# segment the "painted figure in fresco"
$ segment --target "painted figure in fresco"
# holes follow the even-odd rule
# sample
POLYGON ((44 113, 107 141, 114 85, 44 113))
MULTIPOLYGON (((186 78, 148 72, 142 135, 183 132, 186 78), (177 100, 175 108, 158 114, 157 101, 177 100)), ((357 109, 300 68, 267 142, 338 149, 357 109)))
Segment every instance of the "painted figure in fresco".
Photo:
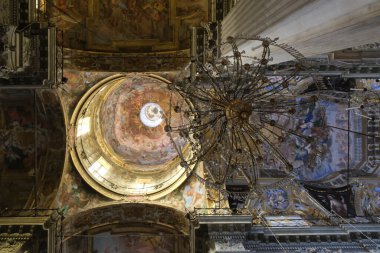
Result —
POLYGON ((196 180, 192 180, 189 185, 186 185, 184 189, 183 196, 185 202, 185 206, 187 209, 201 206, 203 198, 205 191, 205 189, 200 182, 196 180))
POLYGON ((380 213, 380 187, 374 187, 372 190, 368 189, 363 198, 362 199, 362 203, 361 201, 362 208, 365 214, 366 215, 370 216, 371 215, 376 215, 380 213))
POLYGON ((364 196, 361 197, 361 208, 364 214, 364 216, 372 216, 374 214, 374 210, 372 204, 371 198, 367 191, 364 195, 364 196))
POLYGON ((288 197, 286 191, 282 189, 272 189, 267 191, 267 196, 268 206, 272 209, 278 210, 282 210, 286 209, 289 203, 288 197))
POLYGON ((22 129, 16 122, 13 128, 0 130, 0 155, 6 168, 11 169, 24 169, 32 165, 32 161, 31 157, 34 150, 32 146, 25 146, 21 145, 18 140, 20 135, 24 129, 22 129))
POLYGON ((138 39, 153 38, 163 39, 165 37, 164 30, 167 22, 168 6, 168 0, 112 0, 111 3, 111 9, 106 6, 102 6, 106 13, 110 13, 109 18, 112 25, 119 31, 130 38, 138 39))
POLYGON ((374 198, 373 203, 375 207, 376 205, 376 208, 380 208, 380 187, 375 187, 374 190, 374 198))
POLYGON ((335 196, 331 194, 328 194, 327 197, 329 200, 330 204, 330 208, 331 212, 338 214, 339 216, 346 217, 347 215, 347 206, 344 200, 344 197, 340 195, 341 199, 339 199, 335 196))
POLYGON ((134 235, 126 235, 118 237, 113 237, 107 233, 102 235, 102 237, 99 237, 93 246, 93 252, 106 253, 148 253, 152 252, 159 253, 166 253, 173 252, 174 246, 174 241, 169 237, 152 236, 144 235, 140 236, 134 235))

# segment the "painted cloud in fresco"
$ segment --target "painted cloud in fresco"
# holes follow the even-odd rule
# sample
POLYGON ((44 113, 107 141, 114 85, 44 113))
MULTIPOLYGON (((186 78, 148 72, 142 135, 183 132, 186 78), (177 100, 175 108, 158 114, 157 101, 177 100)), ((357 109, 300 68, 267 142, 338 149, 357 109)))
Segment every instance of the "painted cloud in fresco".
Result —
MULTIPOLYGON (((152 165, 162 164, 176 157, 177 153, 171 142, 170 138, 166 134, 164 130, 165 122, 163 122, 154 128, 146 126, 140 120, 140 112, 143 106, 148 103, 157 103, 162 109, 164 114, 170 110, 170 92, 166 89, 166 84, 153 78, 141 77, 135 77, 125 81, 109 94, 100 111, 102 131, 107 142, 116 154, 123 158, 125 161, 137 164, 152 165)), ((180 147, 184 146, 185 140, 174 135, 174 139, 180 147)), ((178 125, 181 119, 175 115, 172 118, 174 124, 178 125)), ((177 99, 173 95, 173 103, 177 104, 177 99)))
MULTIPOLYGON (((299 138, 290 135, 279 147, 282 154, 289 159, 294 168, 300 168, 299 178, 308 181, 315 181, 325 179, 332 177, 342 171, 347 169, 348 149, 348 136, 347 131, 329 127, 327 126, 332 126, 344 129, 348 129, 348 121, 346 105, 324 100, 305 106, 298 106, 294 119, 286 119, 289 127, 304 135, 313 137, 313 143, 307 143, 299 138)), ((262 171, 262 176, 270 176, 279 177, 284 176, 284 172, 283 165, 268 156, 266 162, 265 170, 262 171)), ((350 156, 350 167, 353 168, 362 157, 354 155, 356 148, 360 147, 360 139, 356 138, 354 143, 354 135, 350 134, 351 145, 350 156)), ((361 127, 360 121, 354 119, 350 126, 352 130, 360 131, 361 127)), ((298 102, 301 103, 303 100, 299 98, 298 102)))

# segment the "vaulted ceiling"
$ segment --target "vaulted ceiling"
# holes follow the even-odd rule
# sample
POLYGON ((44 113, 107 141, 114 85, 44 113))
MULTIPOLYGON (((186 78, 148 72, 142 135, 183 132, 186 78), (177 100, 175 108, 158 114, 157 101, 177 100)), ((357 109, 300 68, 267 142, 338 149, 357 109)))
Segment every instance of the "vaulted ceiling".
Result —
POLYGON ((132 0, 110 0, 102 1, 98 0, 70 1, 54 0, 56 1, 47 1, 47 14, 52 22, 64 31, 63 43, 67 53, 65 59, 67 65, 83 69, 122 71, 147 71, 176 69, 185 64, 189 56, 191 27, 199 26, 201 22, 207 22, 209 18, 209 5, 208 0, 187 1, 167 0, 159 0, 155 1, 145 0, 140 1, 132 0))

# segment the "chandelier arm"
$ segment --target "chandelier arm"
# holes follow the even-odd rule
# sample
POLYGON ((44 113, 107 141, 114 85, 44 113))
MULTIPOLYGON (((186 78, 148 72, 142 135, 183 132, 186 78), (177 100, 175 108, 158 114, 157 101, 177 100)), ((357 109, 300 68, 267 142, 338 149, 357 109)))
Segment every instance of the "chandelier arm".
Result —
MULTIPOLYGON (((196 89, 197 89, 203 93, 206 94, 206 97, 211 98, 215 100, 219 100, 210 93, 206 91, 207 89, 208 88, 204 87, 204 83, 200 83, 204 89, 200 88, 195 85, 192 85, 191 88, 196 89)), ((217 85, 217 83, 213 78, 208 72, 202 64, 201 68, 202 66, 203 71, 207 73, 209 78, 211 79, 213 83, 217 85)), ((184 94, 188 95, 187 93, 184 94)))
POLYGON ((267 55, 267 48, 265 47, 264 46, 263 51, 261 57, 261 59, 258 64, 258 66, 259 67, 255 68, 256 73, 255 71, 255 78, 260 74, 264 73, 265 71, 265 69, 263 69, 264 63, 263 65, 265 58, 266 60, 265 56, 267 55))
POLYGON ((242 173, 245 179, 246 180, 247 180, 248 185, 253 186, 256 182, 257 181, 256 176, 255 174, 254 177, 255 183, 253 182, 252 181, 247 174, 247 172, 240 167, 236 168, 242 173))
POLYGON ((299 62, 303 62, 302 65, 306 67, 309 67, 306 64, 306 60, 304 55, 294 48, 284 43, 280 43, 280 44, 276 42, 272 42, 271 44, 282 49, 291 55, 299 62))
POLYGON ((185 124, 178 126, 171 127, 173 131, 178 132, 185 130, 189 131, 192 130, 194 130, 191 132, 197 133, 195 132, 200 132, 209 127, 208 124, 212 123, 216 120, 222 118, 220 117, 224 117, 221 115, 220 114, 218 118, 214 118, 211 120, 205 123, 197 125, 191 125, 191 123, 187 124, 185 124))
POLYGON ((218 85, 210 74, 207 70, 202 64, 201 66, 200 66, 204 73, 206 73, 209 78, 211 81, 211 83, 210 83, 214 89, 219 91, 221 93, 219 94, 217 93, 222 101, 227 102, 226 96, 225 98, 223 95, 224 93, 220 86, 218 85))
POLYGON ((307 66, 306 65, 306 60, 304 56, 304 55, 294 48, 284 43, 277 43, 277 39, 271 39, 267 37, 263 38, 259 36, 252 36, 241 34, 235 37, 236 40, 240 39, 243 40, 258 40, 264 42, 268 42, 269 44, 270 45, 275 46, 282 49, 283 50, 288 53, 296 59, 297 61, 302 62, 304 66, 309 67, 307 66))
MULTIPOLYGON (((281 78, 281 80, 272 82, 268 79, 268 85, 259 88, 261 88, 265 89, 271 86, 273 86, 278 85, 273 89, 269 91, 275 90, 276 92, 276 88, 280 86, 284 88, 289 86, 289 84, 290 80, 295 79, 299 71, 294 70, 290 75, 281 78), (283 84, 287 83, 286 84, 286 85, 283 84)), ((255 94, 256 94, 256 92, 252 93, 255 94)), ((279 90, 282 91, 283 89, 279 90)), ((259 90, 258 88, 257 90, 259 90)))
MULTIPOLYGON (((247 135, 251 140, 254 145, 255 148, 260 157, 262 157, 262 153, 260 149, 255 140, 251 135, 247 134, 247 135)), ((246 134, 244 132, 240 131, 238 132, 240 133, 244 136, 243 137, 247 138, 245 136, 246 134)), ((248 142, 248 139, 245 140, 248 142)))
POLYGON ((269 45, 268 47, 263 47, 266 48, 268 51, 267 55, 268 57, 269 60, 271 53, 269 45))
MULTIPOLYGON (((248 96, 251 92, 251 90, 248 91, 247 86, 248 86, 247 84, 248 82, 246 81, 250 79, 251 78, 247 77, 243 79, 243 81, 240 80, 239 83, 240 81, 239 85, 236 85, 236 88, 234 93, 234 97, 235 99, 240 97, 240 99, 244 99, 247 94, 248 96), (241 82, 243 82, 244 83, 240 85, 241 82), (242 95, 239 94, 242 93, 242 95), (246 92, 248 93, 245 93, 246 92)), ((256 80, 257 76, 256 76, 252 79, 255 80, 256 80)), ((256 83, 258 82, 252 81, 252 83, 256 83)))
MULTIPOLYGON (((265 124, 261 124, 263 125, 260 125, 262 129, 264 129, 268 131, 274 135, 278 138, 280 137, 284 137, 281 135, 280 135, 269 128, 267 128, 265 124)), ((264 122, 268 124, 270 123, 264 122)), ((277 127, 277 126, 278 125, 274 126, 277 127)), ((260 133, 260 128, 259 131, 260 133)), ((262 118, 261 120, 263 120, 262 118)), ((280 127, 279 129, 281 129, 280 127)))
MULTIPOLYGON (((171 131, 167 131, 169 132, 167 133, 176 151, 180 157, 181 160, 184 161, 186 161, 185 160, 182 153, 178 147, 176 142, 174 140, 172 136, 171 131)), ((172 101, 172 91, 170 94, 169 111, 169 117, 166 117, 166 125, 171 125, 171 121, 172 101)))
MULTIPOLYGON (((240 146, 239 148, 237 144, 238 144, 240 140, 240 143, 241 143, 240 137, 238 141, 238 137, 237 139, 238 136, 236 136, 235 125, 232 124, 232 125, 231 131, 228 131, 229 135, 231 139, 231 144, 233 149, 234 148, 236 150, 240 148, 242 148, 241 145, 240 146)), ((232 119, 236 118, 237 117, 233 117, 232 119)))
POLYGON ((282 114, 287 112, 289 110, 286 108, 273 108, 275 107, 271 108, 267 107, 262 108, 258 107, 260 106, 252 105, 252 111, 260 113, 273 113, 282 114))
POLYGON ((249 73, 247 73, 247 80, 244 84, 246 85, 242 85, 240 90, 236 93, 239 94, 240 91, 241 93, 240 98, 245 100, 248 97, 252 96, 254 91, 260 87, 262 86, 260 85, 259 84, 260 78, 259 73, 260 75, 259 71, 255 76, 251 78, 249 77, 249 73))
MULTIPOLYGON (((304 105, 310 105, 314 103, 315 102, 308 101, 296 103, 287 104, 279 103, 278 101, 276 102, 278 105, 269 106, 265 104, 262 107, 261 104, 259 104, 255 103, 251 105, 252 111, 262 114, 260 113, 268 113, 279 114, 285 116, 289 118, 298 119, 300 119, 294 116, 293 116, 291 111, 292 109, 296 110, 295 109, 294 107, 298 107, 304 105)), ((261 101, 262 103, 266 103, 267 102, 261 101)))
MULTIPOLYGON (((276 95, 283 91, 285 89, 286 89, 283 84, 286 83, 288 83, 290 79, 294 78, 296 76, 296 72, 294 72, 294 73, 279 84, 278 83, 278 82, 273 84, 277 84, 279 85, 275 88, 271 90, 261 93, 258 91, 261 89, 257 89, 251 92, 252 96, 251 100, 252 99, 259 97, 262 99, 264 99, 271 96, 276 95), (281 86, 281 90, 276 88, 280 86, 281 86)), ((269 87, 269 85, 268 85, 263 88, 265 88, 269 87)), ((272 82, 271 85, 273 85, 272 82)))
POLYGON ((183 98, 188 99, 191 101, 194 100, 198 100, 204 102, 204 103, 211 102, 213 105, 218 106, 222 108, 223 106, 223 104, 216 100, 212 99, 209 98, 211 97, 203 97, 202 95, 198 94, 196 94, 194 90, 190 93, 184 91, 180 89, 178 90, 177 90, 183 98))
POLYGON ((173 102, 172 97, 173 93, 171 91, 170 93, 169 108, 169 118, 167 123, 166 121, 167 125, 171 126, 169 125, 171 125, 172 113, 172 108, 173 102))
POLYGON ((237 142, 233 133, 234 133, 234 126, 231 127, 233 128, 229 131, 228 129, 226 132, 226 143, 227 141, 226 145, 227 153, 230 150, 236 150, 237 148, 237 142))
MULTIPOLYGON (((221 184, 222 182, 226 182, 227 176, 228 175, 230 174, 230 168, 232 167, 232 163, 231 162, 233 158, 233 157, 232 153, 229 153, 229 156, 227 164, 224 175, 222 175, 221 174, 221 169, 220 165, 218 169, 219 173, 219 179, 221 176, 224 178, 221 178, 220 182, 217 182, 221 184)), ((235 158, 235 165, 236 163, 236 156, 235 158)))
MULTIPOLYGON (((253 152, 248 142, 244 136, 245 142, 249 150, 251 164, 253 169, 256 170, 254 169, 256 162, 256 160, 253 152)), ((237 141, 240 145, 241 152, 243 152, 244 148, 243 147, 243 142, 241 138, 239 132, 241 131, 232 131, 232 135, 237 135, 235 138, 235 142, 237 141)), ((250 185, 254 185, 253 184, 252 180, 248 177, 246 173, 245 172, 243 173, 247 181, 250 185)), ((256 174, 254 174, 253 177, 254 182, 256 182, 257 178, 256 174)), ((236 155, 235 159, 235 163, 236 165, 238 164, 237 157, 236 155)), ((235 143, 236 150, 237 152, 238 148, 238 147, 235 143)), ((235 166, 239 169, 241 167, 239 166, 235 166)), ((233 143, 232 146, 233 148, 233 143)), ((232 139, 232 136, 231 137, 232 139)))
POLYGON ((260 62, 256 68, 254 68, 254 76, 253 80, 255 80, 261 75, 264 73, 265 73, 265 69, 264 69, 262 64, 260 62))
POLYGON ((173 138, 173 137, 169 131, 168 133, 168 137, 169 135, 170 140, 173 144, 174 148, 177 152, 181 160, 181 161, 185 161, 185 157, 184 157, 182 152, 180 148, 178 147, 173 138))
POLYGON ((212 128, 217 122, 217 121, 223 117, 223 115, 218 115, 218 117, 216 117, 209 121, 201 124, 199 125, 195 125, 195 126, 190 125, 189 130, 194 133, 196 132, 200 132, 210 127, 210 123, 212 128))
POLYGON ((210 177, 213 182, 216 182, 213 172, 208 166, 204 166, 207 171, 208 171, 208 175, 206 176, 210 177))
POLYGON ((199 90, 201 92, 205 94, 206 96, 207 97, 213 101, 223 101, 213 96, 211 93, 207 92, 207 90, 204 86, 203 88, 205 89, 203 89, 199 87, 194 87, 194 88, 199 90))
POLYGON ((257 68, 255 68, 256 72, 254 76, 251 80, 254 85, 251 87, 255 89, 251 89, 247 94, 243 94, 242 99, 244 98, 245 99, 247 95, 249 99, 249 97, 254 95, 256 90, 261 90, 259 89, 263 88, 264 83, 263 81, 261 85, 259 85, 259 81, 257 79, 261 76, 259 75, 264 73, 264 68, 262 71, 262 65, 260 62, 257 68))
POLYGON ((219 113, 217 112, 221 113, 225 111, 218 109, 211 109, 213 110, 209 109, 211 110, 199 111, 197 112, 201 115, 209 115, 211 113, 219 113))
MULTIPOLYGON (((178 147, 176 142, 175 142, 171 133, 173 132, 169 131, 167 133, 175 149, 181 160, 181 161, 186 162, 186 161, 183 154, 181 149, 178 147)), ((166 124, 171 127, 171 117, 172 99, 172 94, 171 92, 169 107, 169 118, 166 118, 166 124)))
POLYGON ((179 147, 178 147, 171 134, 171 132, 168 132, 168 135, 176 151, 180 157, 181 161, 185 161, 185 159, 182 152, 179 147))
MULTIPOLYGON (((175 128, 177 127, 173 127, 171 123, 172 114, 171 114, 173 105, 172 98, 172 92, 170 93, 169 108, 169 115, 166 114, 164 110, 162 113, 163 113, 163 118, 164 116, 166 125, 170 126, 171 128, 175 128)), ((186 99, 184 99, 185 101, 186 103, 186 99)))
POLYGON ((277 39, 271 39, 267 37, 263 38, 259 36, 254 36, 244 35, 242 34, 235 37, 236 39, 249 40, 258 40, 263 42, 265 41, 269 43, 269 45, 275 46, 280 48, 282 49, 294 57, 295 59, 300 60, 305 60, 305 58, 299 51, 288 45, 284 43, 277 43, 277 39))
MULTIPOLYGON (((235 98, 239 97, 243 100, 245 96, 249 94, 250 93, 248 88, 247 87, 248 82, 247 82, 242 85, 241 86, 235 93, 235 98)), ((248 80, 250 79, 249 74, 249 73, 247 70, 245 74, 244 80, 248 80)), ((251 80, 252 83, 256 83, 254 82, 251 80)), ((257 77, 252 78, 254 79, 257 77)))
POLYGON ((256 89, 250 91, 249 95, 246 97, 245 98, 245 99, 250 100, 256 100, 257 98, 264 99, 271 96, 275 95, 285 89, 282 85, 281 88, 282 89, 278 89, 279 86, 273 88, 273 84, 272 83, 263 87, 261 86, 256 89), (266 88, 271 88, 270 90, 266 90, 266 88))
MULTIPOLYGON (((287 132, 302 139, 306 141, 308 141, 309 137, 310 136, 303 135, 291 129, 288 129, 281 125, 278 124, 274 125, 278 128, 287 132)), ((270 124, 270 122, 266 121, 264 118, 262 119, 265 123, 270 124)), ((267 127, 266 129, 268 130, 267 127)))
MULTIPOLYGON (((203 95, 195 92, 199 91, 199 89, 197 90, 193 90, 192 94, 189 97, 190 102, 192 103, 196 102, 192 100, 199 100, 204 104, 211 103, 213 106, 221 108, 225 108, 224 107, 223 101, 213 97, 212 96, 207 94, 203 95)), ((200 103, 195 103, 195 105, 198 105, 200 103)))
MULTIPOLYGON (((236 142, 239 143, 240 143, 240 149, 243 149, 242 140, 241 142, 241 137, 240 137, 238 132, 239 130, 237 127, 237 131, 234 131, 232 132, 234 136, 236 142)), ((236 150, 237 150, 239 149, 238 145, 234 145, 236 146, 236 150)))
MULTIPOLYGON (((197 157, 199 160, 203 160, 204 157, 208 155, 211 150, 214 149, 217 144, 220 143, 221 140, 223 135, 222 132, 221 130, 218 134, 217 138, 213 136, 212 137, 213 143, 207 147, 204 147, 207 149, 197 157)), ((223 122, 221 127, 222 129, 222 127, 225 122, 223 122)), ((214 132, 214 135, 216 135, 216 132, 214 132)))
POLYGON ((245 131, 252 132, 250 133, 257 131, 259 137, 269 145, 274 152, 274 155, 288 168, 292 168, 292 166, 287 160, 276 147, 272 145, 272 143, 258 130, 260 129, 255 129, 255 127, 250 124, 247 124, 243 125, 247 127, 243 128, 247 130, 245 131))
POLYGON ((227 90, 226 83, 224 79, 222 74, 219 69, 215 64, 214 62, 210 65, 214 67, 213 68, 217 71, 218 75, 217 79, 222 82, 223 86, 224 93, 227 90))
MULTIPOLYGON (((251 145, 249 145, 248 139, 246 137, 244 133, 242 133, 243 139, 245 142, 248 148, 250 154, 250 158, 252 165, 252 167, 255 173, 253 178, 254 182, 252 182, 251 179, 249 183, 252 184, 256 182, 258 178, 258 174, 256 169, 255 166, 255 165, 259 163, 259 162, 256 161, 256 158, 252 149, 251 145)), ((252 137, 250 137, 255 146, 257 146, 256 145, 252 137)), ((258 148, 256 147, 257 150, 260 156, 261 156, 261 154, 258 148)))
MULTIPOLYGON (((311 104, 316 103, 313 101, 304 101, 296 102, 298 101, 293 102, 281 100, 276 100, 276 103, 274 104, 268 104, 270 103, 268 100, 264 101, 260 100, 256 100, 257 103, 254 104, 262 105, 264 102, 264 106, 261 106, 261 108, 267 108, 271 109, 276 108, 282 108, 286 107, 299 106, 311 104)), ((254 110, 259 107, 254 107, 256 108, 251 108, 254 110)), ((277 98, 277 95, 276 96, 277 98)))
POLYGON ((264 86, 265 82, 263 81, 259 86, 259 83, 257 79, 258 78, 264 74, 265 74, 265 70, 263 67, 263 60, 265 60, 266 50, 266 48, 264 48, 262 56, 257 67, 255 67, 253 73, 254 73, 254 77, 252 78, 252 82, 256 85, 252 86, 256 89, 252 89, 250 93, 248 94, 254 94, 256 90, 259 90, 268 86, 264 86))
POLYGON ((235 86, 233 90, 235 90, 234 94, 234 98, 236 98, 236 95, 239 90, 240 90, 239 87, 241 82, 242 62, 241 54, 236 45, 236 43, 232 42, 234 43, 231 43, 232 48, 234 57, 233 56, 235 64, 233 65, 237 67, 234 69, 236 73, 237 74, 233 75, 235 77, 234 84, 235 82, 235 86))

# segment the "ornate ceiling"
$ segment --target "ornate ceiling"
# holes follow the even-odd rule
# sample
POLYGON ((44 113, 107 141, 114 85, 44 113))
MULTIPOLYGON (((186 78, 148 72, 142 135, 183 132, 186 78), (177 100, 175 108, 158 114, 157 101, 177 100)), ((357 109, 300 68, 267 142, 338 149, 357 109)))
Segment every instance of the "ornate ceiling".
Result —
POLYGON ((63 30, 64 35, 62 43, 66 49, 65 58, 66 64, 77 68, 86 69, 129 71, 151 71, 175 69, 186 64, 185 58, 189 58, 190 38, 191 28, 209 20, 209 0, 188 1, 166 0, 94 0, 76 1, 56 0, 47 4, 47 13, 51 21, 63 30), (87 54, 87 58, 82 56, 87 54))
MULTIPOLYGON (((76 166, 82 176, 92 187, 109 197, 117 199, 133 195, 149 195, 153 198, 161 197, 174 189, 186 179, 185 169, 179 166, 179 160, 176 152, 164 130, 165 121, 161 119, 166 115, 175 112, 169 106, 169 99, 176 103, 178 99, 175 95, 171 97, 167 87, 168 81, 158 76, 138 74, 130 74, 126 75, 114 75, 107 78, 94 85, 80 100, 74 112, 71 123, 75 127, 70 134, 74 142, 75 149, 71 152, 76 166), (153 126, 146 126, 142 120, 160 120, 153 126)), ((184 151, 188 150, 184 140, 177 135, 172 138, 184 151)), ((183 122, 180 117, 174 117, 173 121, 183 122)))
MULTIPOLYGON (((355 222, 376 222, 371 216, 380 214, 379 155, 379 107, 367 112, 377 120, 369 121, 358 115, 361 111, 347 112, 347 100, 341 100, 342 93, 329 91, 314 105, 301 108, 295 118, 287 122, 294 130, 306 133, 317 140, 316 145, 305 145, 290 137, 277 145, 300 173, 296 180, 284 179, 286 172, 270 156, 266 156, 265 167, 259 171, 259 183, 263 190, 246 201, 247 191, 242 174, 234 173, 225 190, 238 193, 229 198, 194 175, 187 175, 181 166, 164 128, 165 114, 169 113, 169 100, 178 101, 175 95, 171 98, 166 89, 168 81, 161 76, 175 76, 177 72, 167 73, 162 70, 180 70, 189 60, 190 28, 210 19, 208 5, 213 1, 201 0, 184 1, 166 0, 86 0, 82 1, 55 0, 46 2, 48 19, 64 31, 64 76, 69 79, 55 90, 0 92, 0 181, 0 215, 11 215, 11 210, 27 208, 29 216, 39 214, 37 208, 58 208, 67 218, 63 225, 68 233, 89 233, 99 236, 140 232, 148 234, 156 244, 161 242, 146 230, 151 229, 154 233, 171 232, 186 236, 189 220, 184 217, 185 212, 198 208, 207 215, 226 214, 234 223, 234 214, 241 214, 244 208, 257 218, 254 222, 270 226, 291 227, 335 224, 330 214, 335 211, 355 222), (130 73, 132 72, 161 71, 156 75, 130 73), (126 228, 138 223, 145 225, 133 231, 126 228), (347 134, 347 128, 357 132, 347 134), (325 125, 333 126, 326 130, 325 125), (152 223, 163 223, 156 226, 152 223)), ((378 80, 358 80, 355 85, 345 87, 375 90, 379 87, 378 80)), ((174 140, 186 151, 187 145, 178 135, 174 140)), ((196 172, 204 178, 208 176, 201 165, 196 172)), ((74 242, 80 249, 93 241, 86 238, 85 244, 74 242)), ((98 249, 106 250, 101 244, 98 249)))
POLYGON ((60 183, 57 179, 62 175, 62 169, 65 159, 65 124, 61 106, 58 96, 54 92, 47 90, 38 91, 24 90, 0 90, 0 185, 3 190, 0 196, 0 214, 3 210, 26 209, 34 207, 49 208, 54 199, 60 183), (38 181, 33 179, 38 177, 38 181))
POLYGON ((172 51, 184 49, 188 49, 190 45, 189 36, 190 28, 208 20, 208 0, 187 1, 165 0, 107 0, 103 1, 97 0, 74 1, 56 0, 54 5, 48 5, 48 11, 58 27, 64 30, 65 34, 65 47, 83 50, 107 52, 151 52, 172 51))

